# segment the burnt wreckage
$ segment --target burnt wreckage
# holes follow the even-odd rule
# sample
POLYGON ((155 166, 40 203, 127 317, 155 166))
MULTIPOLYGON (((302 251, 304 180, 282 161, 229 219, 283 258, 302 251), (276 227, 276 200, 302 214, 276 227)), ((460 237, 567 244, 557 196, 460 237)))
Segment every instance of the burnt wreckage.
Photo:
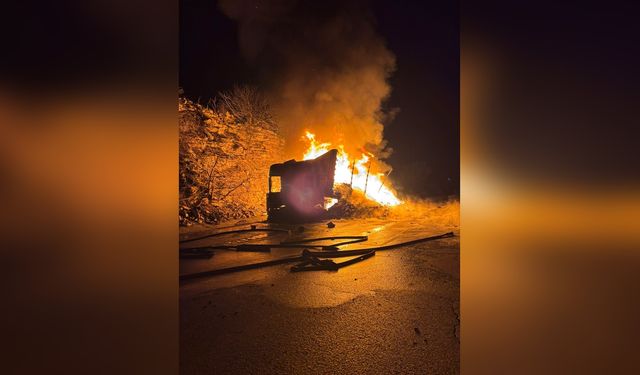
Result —
POLYGON ((334 198, 333 186, 337 155, 337 150, 333 149, 313 160, 300 161, 290 160, 283 163, 270 165, 269 174, 269 191, 266 198, 268 219, 272 221, 304 221, 322 219, 327 213, 324 207, 327 199, 334 198))

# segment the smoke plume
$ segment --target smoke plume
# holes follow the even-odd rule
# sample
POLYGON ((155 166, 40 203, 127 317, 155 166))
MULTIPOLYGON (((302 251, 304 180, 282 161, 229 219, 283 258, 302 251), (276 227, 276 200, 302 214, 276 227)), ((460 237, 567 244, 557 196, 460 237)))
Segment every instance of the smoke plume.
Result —
POLYGON ((395 57, 375 30, 375 21, 367 2, 362 1, 220 0, 219 7, 229 17, 238 22, 238 35, 241 51, 249 62, 255 65, 273 103, 279 125, 286 142, 287 156, 300 158, 305 145, 300 139, 306 128, 315 133, 319 141, 344 144, 347 152, 357 155, 364 148, 380 158, 389 152, 383 139, 383 123, 385 116, 381 109, 382 102, 391 93, 387 80, 395 67, 395 57))

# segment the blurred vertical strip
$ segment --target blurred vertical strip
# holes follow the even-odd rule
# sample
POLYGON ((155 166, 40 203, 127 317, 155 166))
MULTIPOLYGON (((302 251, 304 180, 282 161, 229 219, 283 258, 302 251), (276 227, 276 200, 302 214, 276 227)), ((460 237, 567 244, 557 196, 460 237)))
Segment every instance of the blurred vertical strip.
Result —
POLYGON ((631 2, 610 2, 599 4, 541 1, 463 1, 461 5, 461 228, 461 258, 462 374, 495 374, 640 373, 636 341, 640 334, 640 226, 640 171, 638 140, 639 67, 637 5, 631 2))
POLYGON ((0 373, 157 374, 178 372, 177 268, 177 54, 177 2, 103 0, 87 2, 14 2, 3 5, 0 25, 2 45, 0 64, 0 160, 3 245, 0 250, 3 336, 9 345, 5 345, 0 373))

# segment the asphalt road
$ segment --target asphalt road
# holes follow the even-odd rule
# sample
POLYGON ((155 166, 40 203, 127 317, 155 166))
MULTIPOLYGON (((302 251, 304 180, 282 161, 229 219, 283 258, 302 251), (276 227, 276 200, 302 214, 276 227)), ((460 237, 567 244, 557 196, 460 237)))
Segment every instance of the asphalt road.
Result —
MULTIPOLYGON (((451 374, 459 373, 459 238, 455 237, 376 253, 374 257, 335 272, 329 271, 290 273, 288 264, 207 278, 181 284, 180 289, 180 366, 182 374, 451 374)), ((458 229, 421 219, 387 221, 383 219, 351 220, 335 220, 336 227, 330 230, 324 223, 306 225, 302 237, 308 238, 332 235, 369 235, 370 241, 343 247, 349 249, 402 242, 458 229)), ((296 254, 301 250, 289 249, 274 249, 270 254, 218 251, 210 260, 183 260, 180 264, 180 274, 225 267, 296 254)), ((250 239, 245 235, 219 237, 188 243, 188 246, 242 242, 274 242, 282 239, 282 235, 249 234, 250 239)), ((224 229, 211 227, 199 229, 205 232, 224 229)), ((199 235, 192 230, 182 238, 199 235)))

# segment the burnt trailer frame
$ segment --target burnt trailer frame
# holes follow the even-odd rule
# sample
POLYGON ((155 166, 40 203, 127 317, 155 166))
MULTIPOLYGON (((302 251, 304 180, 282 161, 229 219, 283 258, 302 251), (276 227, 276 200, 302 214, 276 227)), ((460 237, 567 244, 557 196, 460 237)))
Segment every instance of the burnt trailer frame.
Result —
POLYGON ((337 149, 333 149, 313 160, 297 161, 292 159, 283 163, 271 165, 269 171, 269 189, 266 200, 268 219, 272 221, 291 221, 300 222, 318 220, 325 218, 327 213, 324 207, 325 199, 335 197, 333 189, 337 153, 337 149))

